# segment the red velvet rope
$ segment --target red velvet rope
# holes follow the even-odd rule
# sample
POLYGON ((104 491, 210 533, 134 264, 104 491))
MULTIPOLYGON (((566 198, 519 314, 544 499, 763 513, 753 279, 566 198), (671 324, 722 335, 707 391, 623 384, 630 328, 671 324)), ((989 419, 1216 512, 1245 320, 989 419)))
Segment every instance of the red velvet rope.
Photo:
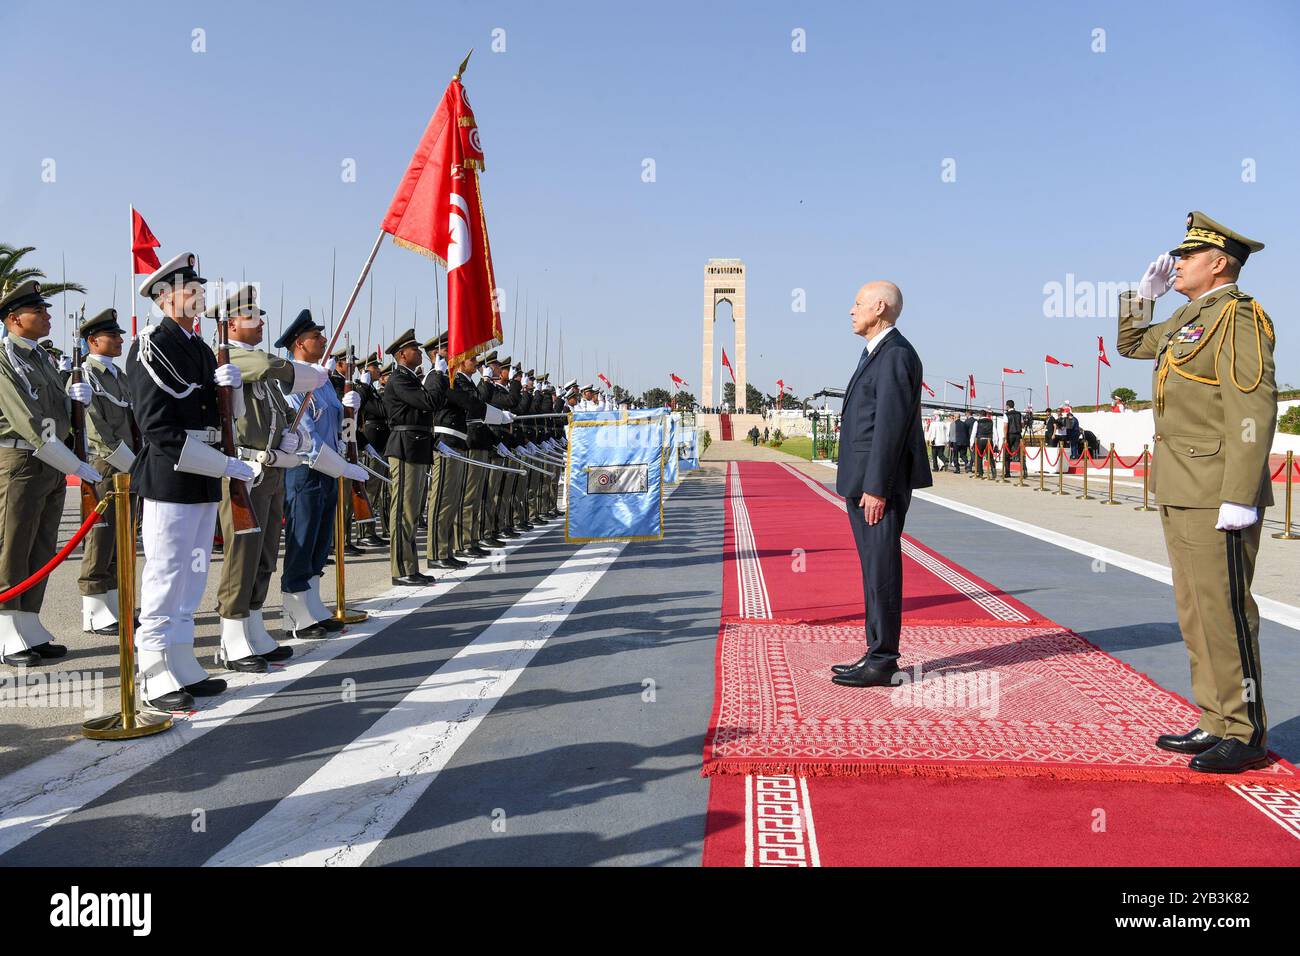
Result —
POLYGON ((0 604, 18 597, 41 582, 60 564, 66 559, 86 535, 94 524, 100 519, 102 512, 96 508, 85 520, 77 531, 63 548, 43 567, 24 581, 0 594, 0 604))

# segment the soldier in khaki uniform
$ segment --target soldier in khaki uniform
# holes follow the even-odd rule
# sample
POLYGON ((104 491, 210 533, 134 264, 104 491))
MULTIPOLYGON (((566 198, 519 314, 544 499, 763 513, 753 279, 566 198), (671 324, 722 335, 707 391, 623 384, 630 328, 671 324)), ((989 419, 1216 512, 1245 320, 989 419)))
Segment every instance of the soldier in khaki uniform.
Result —
POLYGON ((1125 357, 1156 360, 1153 383, 1155 435, 1152 487, 1160 511, 1171 565, 1180 628, 1189 653, 1194 700, 1203 713, 1198 727, 1187 733, 1162 735, 1156 742, 1162 749, 1194 755, 1188 766, 1202 772, 1235 773, 1267 763, 1266 728, 1258 638, 1259 614, 1250 590, 1260 540, 1263 510, 1273 502, 1268 462, 1277 419, 1273 324, 1258 303, 1237 288, 1237 276, 1248 255, 1265 247, 1193 211, 1184 242, 1149 265, 1137 291, 1122 294, 1117 347, 1125 357), (1172 287, 1190 300, 1165 321, 1152 325, 1154 300, 1172 287))
MULTIPOLYGON (((66 495, 66 475, 74 475, 85 481, 98 482, 101 476, 91 465, 81 462, 65 443, 71 429, 70 399, 88 403, 92 392, 84 382, 64 388, 61 377, 37 343, 50 329, 49 304, 41 295, 39 282, 30 280, 17 285, 0 297, 0 318, 7 334, 0 351, 0 592, 20 584, 45 565, 56 552, 59 526, 66 495)), ((39 619, 47 581, 42 581, 12 600, 0 605, 0 659, 12 666, 32 666, 66 655, 66 647, 55 643, 39 619)))
MULTIPOLYGON (((293 649, 279 645, 264 626, 263 608, 278 559, 284 511, 286 470, 304 462, 295 452, 309 439, 290 429, 294 416, 284 392, 307 393, 327 382, 327 374, 320 366, 273 356, 258 348, 264 338, 264 312, 257 304, 255 287, 246 285, 237 290, 225 303, 231 363, 240 370, 245 414, 237 420, 236 437, 240 457, 254 464, 259 472, 249 492, 260 531, 248 534, 235 534, 229 480, 224 481, 219 516, 225 549, 218 595, 218 611, 221 621, 221 657, 229 669, 242 672, 265 673, 269 661, 287 660, 293 649)), ((317 623, 297 631, 300 638, 326 637, 325 628, 317 623)))
MULTIPOLYGON (((94 468, 104 476, 97 488, 97 496, 101 499, 112 490, 112 474, 128 472, 138 450, 138 442, 125 372, 118 368, 113 359, 122 355, 124 330, 118 325, 116 310, 110 308, 83 322, 79 331, 87 343, 88 354, 82 365, 82 376, 94 395, 86 410, 86 433, 89 457, 94 468)), ((84 539, 79 587, 82 595, 83 631, 101 635, 118 634, 115 509, 110 507, 84 539)))

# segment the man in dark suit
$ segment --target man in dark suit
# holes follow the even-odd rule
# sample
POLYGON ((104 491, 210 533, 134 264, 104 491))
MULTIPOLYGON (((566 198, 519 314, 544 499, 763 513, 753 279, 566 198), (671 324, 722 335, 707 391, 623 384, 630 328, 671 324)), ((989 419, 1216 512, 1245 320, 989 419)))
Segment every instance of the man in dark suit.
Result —
POLYGON ((892 282, 876 281, 861 287, 850 314, 854 333, 866 339, 866 346, 844 395, 836 491, 844 497, 861 564, 866 608, 867 653, 851 664, 834 665, 834 683, 852 687, 889 686, 898 665, 902 610, 902 567, 901 536, 913 489, 932 486, 921 415, 922 364, 917 352, 895 327, 902 310, 902 294, 892 282))

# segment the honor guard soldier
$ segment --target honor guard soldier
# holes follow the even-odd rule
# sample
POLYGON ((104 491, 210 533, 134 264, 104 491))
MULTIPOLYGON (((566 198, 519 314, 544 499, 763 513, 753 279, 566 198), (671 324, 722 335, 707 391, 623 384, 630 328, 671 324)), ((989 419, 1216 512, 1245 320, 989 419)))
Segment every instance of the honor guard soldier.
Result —
MULTIPOLYGON (((506 426, 495 426, 482 422, 469 425, 470 446, 483 463, 498 466, 492 469, 483 469, 482 492, 476 510, 476 525, 471 540, 481 547, 504 547, 505 541, 498 536, 502 479, 508 474, 502 470, 506 463, 496 449, 506 426)), ((480 400, 498 409, 508 410, 512 404, 509 389, 500 387, 496 382, 501 363, 495 350, 483 356, 480 365, 480 379, 477 389, 480 400)))
POLYGON ((450 414, 448 445, 466 456, 464 489, 461 501, 457 557, 463 559, 489 556, 490 552, 480 546, 478 539, 481 530, 476 526, 480 515, 484 481, 489 471, 479 466, 488 462, 489 454, 485 446, 491 440, 482 438, 482 433, 470 434, 469 419, 483 419, 486 425, 506 424, 513 420, 513 415, 485 402, 472 378, 478 367, 476 357, 467 354, 460 362, 447 397, 450 414))
MULTIPOLYGON (((259 532, 238 535, 235 530, 229 482, 225 483, 219 514, 225 548, 216 606, 221 622, 221 656, 230 670, 259 673, 267 671, 267 662, 288 659, 293 649, 278 644, 265 627, 263 608, 278 560, 285 506, 285 474, 303 462, 296 452, 307 442, 304 434, 291 428, 294 413, 284 393, 307 393, 326 383, 327 375, 318 365, 273 356, 259 348, 263 340, 266 314, 257 304, 255 287, 246 285, 237 290, 225 303, 231 363, 240 370, 245 414, 237 422, 236 436, 240 457, 254 464, 259 472, 249 493, 259 532)), ((312 636, 324 636, 324 627, 313 623, 312 627, 321 629, 312 636)))
MULTIPOLYGON (((86 409, 86 434, 89 460, 104 477, 95 489, 100 501, 112 490, 112 474, 130 472, 140 441, 133 414, 126 377, 113 360, 122 355, 124 330, 119 326, 116 310, 109 308, 84 321, 79 328, 80 337, 86 341, 88 353, 81 368, 85 383, 92 390, 92 398, 86 409)), ((103 635, 116 635, 118 631, 118 601, 116 547, 116 509, 110 507, 92 528, 84 540, 79 586, 82 597, 83 631, 103 635)))
POLYGON ((194 254, 184 253, 162 265, 139 286, 139 295, 151 299, 164 318, 142 329, 128 354, 126 375, 143 444, 131 467, 131 486, 143 499, 141 529, 144 556, 137 649, 144 698, 160 710, 190 709, 194 698, 223 692, 226 681, 208 676, 194 655, 194 616, 204 591, 224 478, 251 481, 255 472, 248 463, 222 453, 218 386, 232 388, 235 420, 243 413, 238 400, 242 383, 237 366, 220 365, 196 329, 204 307, 203 283, 194 254))
MULTIPOLYGON (((0 298, 0 313, 7 335, 0 350, 0 590, 7 590, 27 580, 54 556, 69 474, 83 481, 99 482, 101 475, 90 465, 82 462, 65 443, 71 430, 71 400, 88 403, 91 393, 85 383, 64 388, 60 375, 36 342, 50 331, 49 303, 42 297, 38 281, 22 281, 0 298)), ((45 579, 20 595, 0 605, 0 655, 9 666, 32 666, 66 655, 66 647, 53 643, 52 636, 39 619, 46 587, 45 579)))
POLYGON ((1193 211, 1182 243, 1150 264, 1136 291, 1122 293, 1117 348, 1126 357, 1155 360, 1153 381, 1155 441, 1151 488, 1159 507, 1169 554, 1180 629, 1188 649, 1194 699, 1203 716, 1191 732, 1160 736, 1158 747, 1192 756, 1189 767, 1202 772, 1236 773, 1267 763, 1266 726, 1258 636, 1259 614, 1250 590, 1260 541, 1263 511, 1273 501, 1268 462, 1277 419, 1277 391, 1274 374, 1275 326, 1256 300, 1237 287, 1238 273, 1250 254, 1265 247, 1193 211), (1189 299, 1167 321, 1153 325, 1154 300, 1172 288, 1189 299))
POLYGON ((461 497, 463 493, 465 464, 458 459, 440 454, 437 450, 438 443, 444 442, 463 451, 463 427, 455 427, 454 415, 449 409, 450 382, 446 360, 447 332, 442 333, 424 343, 422 347, 432 366, 423 379, 424 388, 432 399, 432 434, 426 518, 426 559, 430 565, 449 570, 464 567, 466 563, 453 556, 457 546, 461 497))
MULTIPOLYGON (((378 469, 387 468, 382 454, 389 436, 389 428, 381 394, 380 377, 380 364, 376 353, 372 353, 366 360, 365 370, 356 386, 362 397, 360 413, 360 433, 363 439, 361 451, 371 459, 371 467, 378 469)), ((367 497, 375 506, 376 521, 372 523, 368 534, 361 543, 373 548, 386 548, 390 542, 379 533, 380 521, 387 527, 387 503, 388 485, 378 475, 370 474, 366 482, 367 497)))
MULTIPOLYGON (((495 521, 493 528, 496 541, 507 538, 516 538, 520 534, 514 527, 513 512, 515 485, 520 479, 519 470, 524 470, 516 461, 498 451, 493 459, 496 463, 516 470, 500 473, 495 509, 495 521)), ((520 413, 519 400, 521 393, 520 382, 511 376, 511 357, 503 357, 494 365, 495 377, 494 384, 499 393, 504 393, 495 404, 499 407, 514 414, 520 413)), ((496 426, 493 430, 497 439, 496 449, 511 451, 516 440, 514 434, 517 424, 511 424, 506 426, 496 426)))
POLYGON ((416 545, 420 512, 424 497, 425 485, 434 457, 434 412, 439 406, 438 398, 426 388, 421 378, 420 346, 412 329, 407 329, 391 343, 388 350, 396 364, 382 395, 389 426, 389 437, 386 452, 392 494, 389 517, 390 539, 390 568, 392 584, 421 587, 436 580, 420 571, 416 545))
POLYGON ((602 408, 597 398, 597 394, 594 384, 583 385, 581 392, 581 399, 574 410, 578 411, 598 411, 602 408))
MULTIPOLYGON (((307 406, 300 423, 306 440, 297 450, 306 463, 288 470, 285 479, 286 544, 281 589, 288 627, 296 637, 314 639, 338 633, 345 626, 325 607, 320 592, 321 580, 333 541, 335 508, 342 506, 338 499, 338 479, 364 481, 369 475, 358 465, 351 464, 343 457, 340 439, 344 402, 354 409, 360 405, 360 394, 351 391, 341 401, 332 382, 326 380, 310 391, 287 396, 295 414, 300 407, 307 406)), ((309 310, 303 309, 276 342, 275 347, 288 350, 296 363, 321 364, 327 343, 309 310)))

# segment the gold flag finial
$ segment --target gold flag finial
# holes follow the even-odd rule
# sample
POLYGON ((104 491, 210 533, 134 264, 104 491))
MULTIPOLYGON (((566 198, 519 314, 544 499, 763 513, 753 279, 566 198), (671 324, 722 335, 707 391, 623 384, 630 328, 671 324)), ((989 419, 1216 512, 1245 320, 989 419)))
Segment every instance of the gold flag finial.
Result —
POLYGON ((473 52, 473 47, 471 49, 459 66, 454 78, 458 79, 462 76, 465 69, 473 52))

